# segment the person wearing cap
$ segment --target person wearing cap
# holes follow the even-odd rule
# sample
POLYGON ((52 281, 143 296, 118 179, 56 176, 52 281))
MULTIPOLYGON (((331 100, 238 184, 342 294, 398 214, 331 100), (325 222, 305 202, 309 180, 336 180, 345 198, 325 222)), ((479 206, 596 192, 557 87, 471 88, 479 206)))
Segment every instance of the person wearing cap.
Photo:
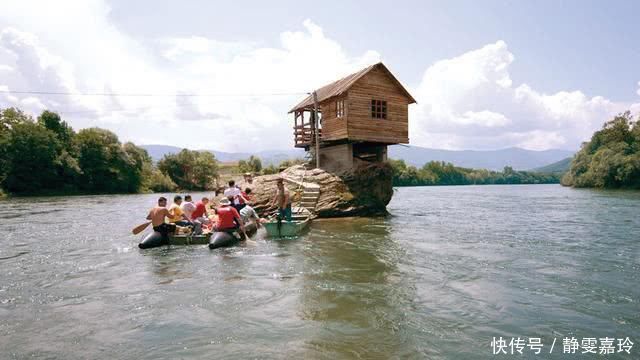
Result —
POLYGON ((244 224, 240 215, 236 209, 232 205, 232 196, 227 198, 223 198, 219 201, 220 205, 216 210, 218 218, 217 223, 215 227, 216 231, 227 232, 233 232, 239 229, 244 235, 244 239, 246 239, 246 234, 244 230, 244 224))
POLYGON ((275 197, 270 206, 277 205, 278 211, 278 217, 281 219, 286 219, 286 221, 292 221, 292 213, 291 202, 292 202, 289 190, 284 186, 284 179, 281 177, 277 179, 277 188, 275 197))

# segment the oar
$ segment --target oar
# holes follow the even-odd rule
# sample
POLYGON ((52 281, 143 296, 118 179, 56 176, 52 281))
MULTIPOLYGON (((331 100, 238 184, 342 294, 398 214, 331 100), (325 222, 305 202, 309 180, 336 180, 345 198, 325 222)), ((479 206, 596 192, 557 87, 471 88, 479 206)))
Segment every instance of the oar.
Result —
POLYGON ((135 235, 136 235, 145 230, 151 223, 152 222, 147 222, 143 224, 141 224, 132 229, 132 233, 135 235))

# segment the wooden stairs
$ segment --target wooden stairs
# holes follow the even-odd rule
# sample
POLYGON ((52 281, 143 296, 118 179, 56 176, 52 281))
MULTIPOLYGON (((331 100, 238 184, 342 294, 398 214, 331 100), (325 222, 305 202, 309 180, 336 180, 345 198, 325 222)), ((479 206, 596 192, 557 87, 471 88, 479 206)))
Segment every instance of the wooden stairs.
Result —
POLYGON ((290 184, 297 185, 298 189, 297 192, 301 192, 301 197, 299 201, 294 204, 293 208, 300 207, 305 209, 314 215, 316 206, 320 193, 320 187, 318 184, 304 181, 304 175, 300 180, 294 179, 288 176, 283 176, 284 180, 290 184))

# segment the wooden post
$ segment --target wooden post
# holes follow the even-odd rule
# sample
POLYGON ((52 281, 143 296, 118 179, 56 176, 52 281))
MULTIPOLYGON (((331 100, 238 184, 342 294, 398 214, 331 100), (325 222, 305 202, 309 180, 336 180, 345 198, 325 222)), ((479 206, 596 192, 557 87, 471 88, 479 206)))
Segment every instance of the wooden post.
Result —
POLYGON ((316 168, 320 168, 320 164, 319 139, 319 129, 318 106, 317 95, 316 91, 313 92, 314 110, 314 128, 316 160, 316 168))

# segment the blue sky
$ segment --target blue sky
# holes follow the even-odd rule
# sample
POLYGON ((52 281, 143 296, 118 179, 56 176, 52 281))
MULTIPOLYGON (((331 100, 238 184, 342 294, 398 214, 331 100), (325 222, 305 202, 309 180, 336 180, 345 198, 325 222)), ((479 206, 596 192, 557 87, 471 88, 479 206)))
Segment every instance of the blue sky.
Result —
POLYGON ((310 90, 375 62, 383 60, 419 101, 410 108, 410 144, 428 147, 456 149, 495 149, 516 146, 532 149, 560 148, 574 150, 610 117, 624 109, 640 112, 640 29, 637 20, 640 1, 408 1, 386 2, 324 1, 320 3, 292 1, 252 2, 86 0, 49 3, 26 0, 8 0, 0 14, 0 91, 0 107, 17 106, 35 114, 46 108, 57 111, 76 128, 99 126, 115 131, 121 139, 143 144, 155 143, 243 152, 249 142, 255 150, 290 147, 291 120, 285 111, 300 100, 301 95, 269 96, 273 92, 297 92, 310 90), (92 97, 79 95, 86 92, 135 93, 259 94, 239 97, 204 96, 185 99, 173 96, 142 98, 122 96, 92 97), (37 90, 71 92, 78 96, 15 94, 11 90, 37 90))
POLYGON ((206 37, 242 41, 253 41, 273 47, 281 30, 297 28, 308 17, 322 27, 328 36, 336 40, 351 52, 356 54, 375 48, 406 83, 415 86, 426 65, 444 58, 448 58, 502 39, 517 57, 510 71, 515 82, 525 82, 544 92, 553 92, 565 89, 581 89, 588 94, 628 101, 636 99, 637 82, 640 76, 640 31, 638 20, 640 1, 417 1, 400 2, 390 7, 389 1, 323 1, 319 3, 295 1, 218 2, 120 1, 113 2, 113 20, 141 40, 156 38, 159 34, 167 36, 199 34, 206 37))

